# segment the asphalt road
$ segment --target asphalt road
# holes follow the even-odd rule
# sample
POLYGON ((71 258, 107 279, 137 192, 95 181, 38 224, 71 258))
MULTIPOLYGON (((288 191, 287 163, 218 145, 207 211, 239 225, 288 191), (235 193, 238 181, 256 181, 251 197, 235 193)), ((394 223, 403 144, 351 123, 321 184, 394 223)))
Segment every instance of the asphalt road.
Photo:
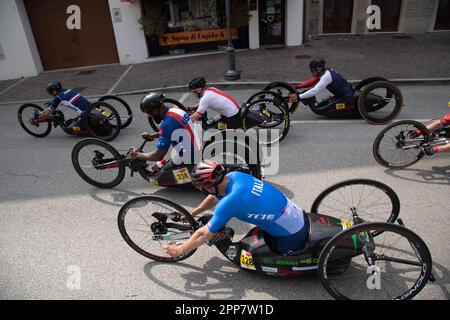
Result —
MULTIPOLYGON (((80 139, 65 135, 60 129, 54 130, 47 138, 39 139, 30 136, 21 129, 17 121, 17 105, 2 106, 0 155, 0 299, 330 299, 316 277, 282 278, 251 274, 230 264, 215 248, 204 246, 192 257, 179 264, 169 265, 151 261, 137 254, 122 240, 117 227, 117 215, 122 203, 138 195, 153 194, 169 197, 191 209, 203 199, 200 194, 187 188, 166 189, 150 186, 139 177, 128 178, 115 190, 101 190, 88 185, 77 176, 71 164, 70 155, 72 147, 80 139), (72 290, 66 286, 71 266, 77 266, 81 272, 81 288, 72 290)), ((450 299, 450 256, 450 155, 440 155, 426 159, 407 169, 394 171, 386 170, 378 165, 372 155, 372 143, 382 127, 369 125, 361 120, 342 121, 320 118, 308 110, 300 110, 294 116, 294 125, 280 147, 280 173, 265 179, 280 188, 300 207, 309 210, 314 199, 322 190, 335 183, 352 178, 370 178, 386 183, 396 191, 401 201, 401 216, 407 226, 421 236, 431 250, 437 282, 428 284, 419 295, 418 299, 450 299)), ((405 107, 399 119, 426 119, 437 118, 448 112, 449 86, 410 86, 401 88, 405 99, 405 107)), ((126 150, 131 146, 140 144, 138 134, 149 127, 138 111, 138 103, 141 96, 126 96, 136 115, 133 123, 112 144, 119 149, 126 150)), ((241 103, 255 90, 230 91, 241 103)), ((232 221, 237 234, 243 234, 251 227, 232 221)), ((170 93, 171 98, 180 99, 185 93, 170 93)), ((184 101, 188 105, 194 102, 192 95, 184 101)))

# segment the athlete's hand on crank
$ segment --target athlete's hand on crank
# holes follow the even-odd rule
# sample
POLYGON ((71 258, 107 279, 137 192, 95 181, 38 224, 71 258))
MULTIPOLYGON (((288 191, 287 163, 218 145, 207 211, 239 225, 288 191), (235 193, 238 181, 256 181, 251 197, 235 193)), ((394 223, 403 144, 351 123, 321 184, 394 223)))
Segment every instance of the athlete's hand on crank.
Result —
POLYGON ((141 138, 145 140, 145 139, 149 140, 152 139, 151 133, 145 132, 144 131, 141 135, 141 138))
POLYGON ((180 248, 175 242, 172 242, 171 244, 165 247, 165 251, 169 256, 173 257, 177 257, 181 255, 180 248))

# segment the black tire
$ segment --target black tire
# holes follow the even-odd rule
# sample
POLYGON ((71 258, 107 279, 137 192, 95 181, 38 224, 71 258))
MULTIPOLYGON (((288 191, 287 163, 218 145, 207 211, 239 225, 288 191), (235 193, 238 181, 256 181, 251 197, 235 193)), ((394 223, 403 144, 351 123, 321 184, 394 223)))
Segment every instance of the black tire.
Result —
POLYGON ((425 243, 418 235, 402 226, 388 223, 365 223, 350 228, 336 235, 328 242, 320 253, 318 271, 318 275, 324 287, 330 295, 339 300, 362 299, 362 295, 358 297, 353 297, 361 293, 367 292, 367 299, 375 300, 375 294, 387 294, 387 299, 394 300, 409 300, 419 293, 430 278, 432 267, 432 259, 429 251, 425 243), (375 261, 375 266, 379 268, 387 262, 382 278, 380 273, 382 287, 377 290, 368 287, 368 264, 362 249, 372 242, 374 251, 377 255, 375 261), (407 265, 407 269, 402 272, 395 268, 401 265, 400 261, 406 254, 410 260, 412 256, 416 265, 407 265), (387 281, 389 272, 400 277, 400 281, 387 281), (355 281, 355 272, 362 272, 363 281, 355 281), (391 290, 399 291, 391 294, 388 289, 393 283, 396 287, 391 290), (395 244, 394 254, 389 254, 390 245, 395 244), (409 275, 414 272, 417 268, 417 281, 409 275), (368 234, 379 233, 380 237, 372 238, 368 234), (386 241, 392 234, 396 237, 391 241, 386 241), (355 283, 362 283, 362 286, 354 287, 355 283), (336 273, 336 267, 340 267, 340 271, 336 273), (401 286, 402 280, 408 283, 401 286), (341 284, 347 282, 348 287, 341 284), (415 281, 411 286, 408 282, 415 281), (343 293, 344 289, 349 293, 343 293), (382 250, 380 254, 377 250, 382 250), (403 272, 408 274, 403 276, 403 272))
POLYGON ((282 96, 283 96, 284 100, 288 105, 289 111, 290 113, 294 113, 297 108, 298 108, 299 104, 299 102, 291 103, 289 103, 289 99, 288 94, 293 93, 297 93, 297 91, 295 87, 288 83, 284 82, 273 82, 264 88, 264 91, 273 91, 277 93, 282 96))
MULTIPOLYGON (((131 210, 141 208, 150 202, 160 207, 176 213, 185 217, 184 226, 188 229, 187 233, 193 232, 198 229, 198 224, 189 212, 184 208, 176 203, 164 198, 155 196, 142 196, 129 201, 123 205, 119 212, 118 219, 118 226, 121 234, 126 243, 138 253, 150 259, 157 261, 169 263, 177 262, 186 259, 196 252, 196 250, 191 251, 184 255, 174 258, 168 256, 164 253, 165 256, 151 252, 146 249, 141 248, 141 246, 134 241, 134 237, 131 235, 131 231, 126 222, 127 216, 132 220, 131 210)), ((145 223, 145 227, 148 228, 147 232, 155 237, 155 231, 152 231, 152 226, 159 221, 152 215, 150 216, 149 208, 145 208, 145 213, 143 210, 141 214, 147 214, 146 218, 152 218, 156 222, 151 224, 139 213, 139 220, 142 226, 142 219, 145 223)), ((172 220, 175 224, 182 225, 182 222, 172 220)), ((169 214, 172 212, 161 212, 164 214, 169 214)), ((146 231, 139 230, 141 233, 146 231)), ((165 241, 163 240, 153 240, 156 241, 165 241)), ((160 248, 163 247, 160 243, 160 248)), ((168 221, 171 218, 167 218, 168 221)), ((148 240, 148 235, 146 237, 148 240)))
POLYGON ((105 102, 98 101, 92 104, 85 112, 83 116, 83 125, 87 130, 92 137, 106 141, 111 141, 115 139, 119 134, 121 129, 121 121, 120 116, 116 109, 109 104, 105 102))
POLYGON ((254 101, 267 98, 273 100, 277 103, 283 105, 288 112, 289 110, 289 101, 279 93, 272 91, 262 91, 252 95, 247 101, 246 103, 249 104, 253 103, 254 101))
POLYGON ((430 137, 430 134, 427 128, 422 124, 416 121, 410 120, 404 120, 392 124, 388 126, 379 133, 374 142, 373 149, 373 154, 376 161, 381 165, 387 168, 405 168, 417 162, 423 158, 425 154, 420 147, 420 142, 410 144, 412 145, 417 145, 418 148, 408 150, 404 150, 400 149, 407 143, 399 137, 404 135, 403 131, 411 131, 420 130, 423 134, 423 138, 419 138, 424 141, 430 137), (394 161, 387 159, 387 156, 380 151, 385 148, 381 145, 384 143, 398 153, 398 155, 394 161), (410 157, 405 161, 401 161, 400 155, 410 157), (400 129, 404 128, 404 130, 400 129))
POLYGON ((335 184, 322 192, 315 200, 311 208, 312 213, 330 216, 339 219, 344 219, 355 224, 352 214, 357 213, 359 218, 363 219, 366 222, 381 222, 394 223, 398 217, 400 209, 400 201, 395 191, 388 186, 380 182, 366 179, 354 179, 335 184), (357 192, 362 189, 361 195, 357 192), (374 206, 367 207, 368 203, 374 206), (367 212, 373 207, 372 212, 367 212), (378 203, 382 199, 382 204, 378 203))
MULTIPOLYGON (((89 138, 81 141, 77 143, 74 147, 72 151, 71 157, 72 163, 76 172, 83 180, 92 185, 99 188, 113 188, 120 184, 123 180, 125 176, 125 167, 121 166, 117 168, 117 174, 112 176, 111 180, 106 182, 102 181, 99 181, 92 177, 86 172, 88 167, 87 166, 89 163, 93 167, 88 169, 95 169, 92 162, 96 156, 95 153, 90 154, 84 157, 87 163, 85 166, 84 162, 80 158, 80 154, 84 148, 91 146, 95 146, 100 147, 108 151, 112 155, 114 159, 120 159, 121 156, 117 150, 113 147, 107 143, 102 140, 98 139, 89 138)), ((99 169, 96 171, 92 171, 99 174, 106 169, 99 169)))
POLYGON ((281 142, 288 134, 290 127, 290 115, 282 105, 271 99, 265 99, 257 100, 246 106, 242 114, 242 127, 244 131, 257 127, 261 129, 276 129, 282 124, 281 133, 272 139, 268 137, 268 141, 260 141, 260 144, 269 146, 275 143, 281 142), (270 116, 265 115, 260 113, 261 106, 265 107, 269 105, 273 106, 277 113, 270 112, 270 116), (268 124, 262 122, 266 119, 273 120, 275 119, 274 124, 266 123, 268 124), (273 118, 277 116, 277 119, 273 118))
POLYGON ((18 113, 18 119, 19 123, 24 130, 29 134, 35 137, 42 138, 48 136, 50 133, 52 128, 51 123, 52 122, 48 121, 41 123, 37 126, 30 123, 31 118, 23 119, 26 113, 31 112, 34 110, 44 111, 42 110, 45 110, 41 107, 37 105, 33 104, 24 104, 19 108, 18 113), (41 125, 43 129, 41 133, 34 132, 29 128, 27 126, 28 123, 31 126, 36 126, 37 129, 41 125))
MULTIPOLYGON (((176 100, 170 98, 166 98, 164 101, 164 104, 169 105, 169 108, 174 107, 176 107, 186 112, 187 112, 187 109, 183 104, 176 100)), ((155 132, 159 132, 160 130, 159 124, 158 124, 150 117, 148 117, 148 120, 151 127, 155 132)))
POLYGON ((393 120, 401 111, 403 107, 403 97, 399 88, 390 82, 382 81, 377 81, 364 87, 358 99, 358 110, 364 120, 371 124, 378 124, 376 125, 386 124, 393 120), (367 105, 368 102, 371 96, 376 97, 385 101, 378 104, 380 105, 375 104, 367 105), (374 89, 381 89, 386 90, 386 96, 382 97, 371 93, 374 89), (387 107, 390 102, 394 102, 394 105, 387 107))
POLYGON ((128 103, 124 100, 118 97, 112 95, 108 95, 100 98, 98 101, 102 102, 106 102, 113 106, 118 112, 120 116, 121 122, 121 129, 124 129, 130 125, 133 119, 133 116, 132 111, 128 103), (119 103, 120 104, 119 108, 117 105, 119 104, 112 104, 111 100, 119 103))

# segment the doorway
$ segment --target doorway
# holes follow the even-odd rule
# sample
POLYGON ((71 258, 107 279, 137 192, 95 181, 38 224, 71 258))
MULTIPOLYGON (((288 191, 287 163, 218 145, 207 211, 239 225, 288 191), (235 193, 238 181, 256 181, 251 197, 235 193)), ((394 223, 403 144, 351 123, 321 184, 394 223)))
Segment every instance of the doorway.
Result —
POLYGON ((353 0, 325 0, 324 3, 323 29, 323 33, 351 33, 353 10, 353 0))
POLYGON ((450 30, 450 1, 448 0, 440 0, 436 18, 435 29, 436 30, 450 30))
POLYGON ((402 0, 372 0, 372 5, 376 5, 380 7, 381 11, 381 29, 369 30, 375 32, 394 32, 398 31, 398 29, 402 0))
POLYGON ((285 0, 259 0, 259 21, 260 43, 262 45, 270 45, 285 44, 285 0))

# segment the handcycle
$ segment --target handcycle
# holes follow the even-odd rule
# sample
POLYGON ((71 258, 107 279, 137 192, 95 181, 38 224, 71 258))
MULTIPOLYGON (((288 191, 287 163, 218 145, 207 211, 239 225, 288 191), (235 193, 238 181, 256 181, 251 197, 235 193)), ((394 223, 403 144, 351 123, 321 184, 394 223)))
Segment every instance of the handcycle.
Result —
MULTIPOLYGON (((137 172, 141 177, 152 185, 167 187, 189 184, 192 181, 191 174, 194 164, 175 164, 171 162, 168 170, 163 167, 157 174, 149 170, 149 163, 144 160, 132 159, 130 155, 131 149, 127 150, 126 153, 121 153, 109 144, 101 140, 92 138, 80 141, 73 148, 71 157, 74 168, 77 173, 83 180, 92 185, 99 188, 114 188, 122 182, 125 176, 126 168, 130 168, 132 177, 137 172)), ((212 152, 212 159, 219 161, 224 165, 228 172, 235 171, 240 171, 251 174, 257 178, 262 178, 262 171, 258 151, 253 149, 247 145, 243 145, 243 155, 231 155, 225 150, 216 153, 212 152)), ((211 141, 203 149, 214 150, 221 141, 211 141)), ((141 153, 146 144, 153 139, 145 139, 139 149, 141 153)))
POLYGON ((425 145, 440 146, 450 143, 450 126, 431 132, 427 128, 424 124, 413 120, 405 120, 391 124, 380 132, 376 138, 373 145, 373 153, 374 157, 379 164, 387 168, 404 168, 414 164, 423 158, 425 154, 423 148, 425 145), (420 131, 420 135, 416 133, 420 131))
MULTIPOLYGON (((262 129, 272 129, 273 131, 266 131, 265 139, 261 139, 260 144, 268 146, 281 141, 286 137, 290 128, 290 116, 284 101, 282 97, 277 94, 273 94, 273 96, 259 99, 255 99, 250 103, 243 104, 240 110, 240 115, 242 123, 242 128, 245 132, 250 129, 254 129, 258 131, 262 129)), ((204 131, 212 128, 217 129, 227 129, 220 120, 220 116, 215 116, 209 117, 207 111, 200 120, 204 131)), ((166 98, 163 102, 170 107, 175 107, 181 109, 190 114, 193 113, 177 100, 166 98)), ((159 132, 159 125, 149 116, 149 123, 153 130, 159 132)))
MULTIPOLYGON (((362 118, 369 123, 374 124, 386 124, 396 117, 401 112, 403 105, 403 97, 399 88, 387 79, 380 77, 372 77, 361 81, 353 88, 354 92, 352 103, 347 103, 327 104, 330 100, 326 99, 318 103, 315 97, 301 101, 316 114, 332 118, 362 118)), ((297 89, 289 83, 276 81, 271 83, 265 87, 263 91, 257 93, 251 96, 247 102, 250 103, 257 99, 261 99, 275 92, 282 96, 289 111, 292 115, 299 108, 300 101, 293 101, 289 99, 289 94, 297 93, 297 89)))
POLYGON ((18 111, 18 119, 21 126, 26 132, 35 137, 42 138, 49 135, 53 127, 61 127, 64 132, 71 135, 87 135, 107 141, 112 141, 117 137, 121 130, 129 126, 132 120, 132 112, 130 107, 123 99, 113 96, 104 96, 94 103, 85 111, 79 124, 74 126, 72 122, 76 119, 65 119, 64 113, 56 109, 52 116, 35 118, 35 114, 44 110, 44 108, 35 104, 28 103, 21 106, 18 111))
MULTIPOLYGON (((310 213, 305 213, 305 220, 309 228, 308 242, 302 250, 289 255, 279 255, 273 245, 273 241, 270 236, 259 228, 255 227, 239 241, 233 243, 234 231, 229 225, 219 231, 207 245, 214 245, 230 261, 238 267, 248 271, 270 275, 293 276, 316 274, 329 294, 336 299, 395 299, 402 300, 411 299, 421 291, 427 282, 435 280, 432 271, 432 258, 424 241, 416 234, 405 227, 403 221, 399 218, 400 202, 395 192, 383 183, 371 180, 358 179, 345 181, 332 186, 321 193, 313 203, 310 213)), ((142 196, 129 201, 122 206, 118 215, 118 226, 122 237, 131 248, 140 254, 152 260, 169 263, 173 263, 187 259, 194 254, 195 250, 174 258, 167 255, 164 250, 165 246, 173 242, 180 244, 184 242, 200 227, 206 225, 211 215, 194 218, 187 209, 168 199, 155 196, 142 196)))

